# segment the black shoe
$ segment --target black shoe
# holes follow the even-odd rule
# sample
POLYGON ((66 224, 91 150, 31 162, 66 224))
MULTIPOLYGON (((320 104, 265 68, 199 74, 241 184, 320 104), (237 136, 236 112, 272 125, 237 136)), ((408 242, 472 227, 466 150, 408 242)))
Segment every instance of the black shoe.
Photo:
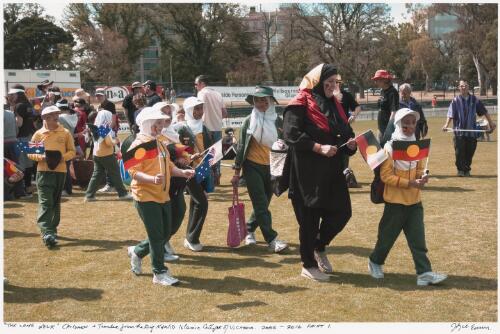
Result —
POLYGON ((460 170, 457 172, 457 176, 460 177, 464 177, 465 176, 465 172, 460 170))
POLYGON ((465 177, 471 177, 470 171, 465 171, 464 174, 465 177))
POLYGON ((43 241, 47 248, 49 248, 49 249, 57 245, 57 241, 54 235, 53 235, 48 234, 43 237, 43 241))

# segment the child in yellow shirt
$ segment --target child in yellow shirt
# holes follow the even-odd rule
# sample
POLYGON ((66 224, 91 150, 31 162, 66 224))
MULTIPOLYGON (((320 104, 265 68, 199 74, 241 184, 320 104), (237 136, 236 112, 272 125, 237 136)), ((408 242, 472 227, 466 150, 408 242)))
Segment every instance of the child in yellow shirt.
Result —
MULTIPOLYGON (((171 232, 171 205, 169 196, 170 176, 176 176, 190 178, 194 175, 194 170, 182 170, 174 166, 170 160, 167 149, 161 142, 157 141, 159 155, 152 158, 146 158, 129 169, 130 174, 132 178, 131 187, 134 204, 145 226, 148 238, 135 246, 128 247, 128 254, 131 260, 131 269, 133 273, 139 275, 142 271, 141 259, 151 253, 153 272, 153 283, 164 285, 175 285, 180 281, 173 277, 164 264, 165 243, 171 232)), ((157 136, 161 133, 166 116, 157 110, 148 107, 143 109, 136 119, 137 125, 139 125, 140 131, 131 145, 129 151, 142 144, 157 140, 157 136)))
POLYGON ((392 160, 392 141, 415 141, 415 130, 419 117, 419 113, 406 108, 397 111, 394 118, 395 130, 391 137, 384 147, 389 157, 381 166, 380 172, 381 180, 385 183, 384 194, 385 205, 383 215, 379 224, 377 241, 374 249, 369 258, 368 266, 371 276, 377 279, 382 279, 384 275, 382 267, 389 252, 400 233, 403 230, 412 254, 417 274, 417 285, 424 286, 431 284, 437 284, 445 280, 447 276, 443 274, 432 272, 431 264, 427 256, 423 215, 423 208, 420 196, 420 191, 428 181, 428 176, 423 173, 422 161, 410 161, 392 160))
POLYGON ((61 196, 66 177, 66 162, 72 159, 75 155, 75 148, 72 136, 58 121, 60 109, 55 106, 49 106, 42 110, 41 116, 43 123, 42 128, 35 132, 31 140, 32 142, 43 143, 45 150, 45 154, 28 154, 29 158, 38 162, 37 167, 37 183, 38 201, 39 205, 38 212, 37 223, 41 231, 43 242, 49 249, 53 247, 57 244, 57 228, 60 222, 61 201, 61 196))

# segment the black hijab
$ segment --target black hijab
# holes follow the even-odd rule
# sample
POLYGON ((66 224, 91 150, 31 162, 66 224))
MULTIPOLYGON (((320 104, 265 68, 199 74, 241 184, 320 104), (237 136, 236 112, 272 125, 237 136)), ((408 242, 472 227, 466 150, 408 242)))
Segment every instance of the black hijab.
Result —
POLYGON ((323 64, 319 82, 312 90, 312 94, 322 113, 327 117, 329 125, 332 130, 332 134, 336 137, 340 137, 342 142, 345 142, 351 135, 352 131, 349 125, 344 122, 340 115, 335 102, 331 98, 327 98, 324 91, 323 84, 325 80, 338 73, 336 66, 329 64, 323 64))

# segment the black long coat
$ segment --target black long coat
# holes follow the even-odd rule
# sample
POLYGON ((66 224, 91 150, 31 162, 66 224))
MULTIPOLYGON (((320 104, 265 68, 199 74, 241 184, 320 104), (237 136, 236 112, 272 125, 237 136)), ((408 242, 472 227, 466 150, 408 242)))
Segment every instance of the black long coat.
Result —
POLYGON ((315 143, 339 146, 355 135, 350 126, 346 126, 347 131, 339 133, 333 129, 329 134, 323 131, 306 116, 306 107, 294 105, 287 107, 284 112, 284 138, 289 146, 289 198, 300 200, 306 207, 326 209, 330 211, 347 210, 351 211, 351 202, 345 178, 342 169, 342 154, 353 155, 357 150, 351 151, 345 146, 339 149, 335 156, 328 158, 312 151, 315 143))

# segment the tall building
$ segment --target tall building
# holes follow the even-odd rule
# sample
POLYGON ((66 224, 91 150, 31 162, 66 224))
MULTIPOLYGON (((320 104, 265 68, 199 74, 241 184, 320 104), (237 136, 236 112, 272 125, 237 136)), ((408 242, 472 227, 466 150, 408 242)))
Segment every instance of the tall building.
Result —
POLYGON ((427 21, 427 30, 431 38, 436 39, 446 39, 446 34, 448 34, 455 31, 459 28, 459 24, 456 16, 451 15, 447 14, 438 14, 429 18, 427 21))

